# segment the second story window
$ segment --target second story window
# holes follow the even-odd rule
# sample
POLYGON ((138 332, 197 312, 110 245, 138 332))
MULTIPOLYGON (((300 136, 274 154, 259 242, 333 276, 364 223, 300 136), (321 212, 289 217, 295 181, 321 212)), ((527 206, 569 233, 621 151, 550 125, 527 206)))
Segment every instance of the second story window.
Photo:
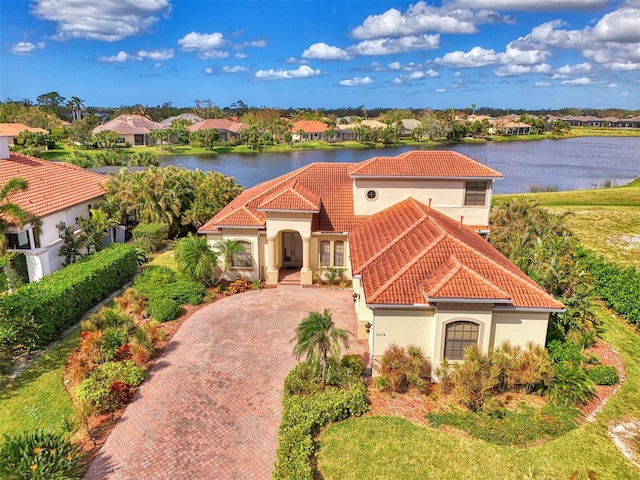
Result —
POLYGON ((487 190, 487 181, 468 181, 465 185, 465 193, 464 206, 486 206, 487 190))

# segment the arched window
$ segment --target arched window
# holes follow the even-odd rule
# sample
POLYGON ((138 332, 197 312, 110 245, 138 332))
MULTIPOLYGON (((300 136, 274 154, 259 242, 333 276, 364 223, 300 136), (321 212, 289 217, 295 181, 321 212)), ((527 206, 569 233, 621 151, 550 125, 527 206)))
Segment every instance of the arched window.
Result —
POLYGON ((444 358, 448 360, 462 360, 464 355, 464 350, 471 345, 478 345, 479 325, 469 321, 456 321, 446 325, 445 341, 444 358))
POLYGON ((344 242, 342 241, 335 241, 334 244, 334 266, 339 267, 345 266, 344 265, 344 242))
POLYGON ((231 265, 232 267, 245 268, 250 268, 253 266, 251 246, 251 243, 246 241, 236 241, 242 248, 240 252, 233 255, 231 265))
POLYGON ((320 262, 321 266, 330 266, 330 242, 326 240, 322 240, 321 242, 320 240, 320 262))

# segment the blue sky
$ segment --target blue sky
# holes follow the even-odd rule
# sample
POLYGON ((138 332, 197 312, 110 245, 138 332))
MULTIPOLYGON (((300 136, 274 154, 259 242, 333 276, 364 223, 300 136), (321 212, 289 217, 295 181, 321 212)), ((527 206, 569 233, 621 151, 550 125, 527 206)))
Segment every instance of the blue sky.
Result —
POLYGON ((179 107, 193 106, 194 100, 210 99, 222 108, 240 100, 252 106, 330 108, 334 107, 435 108, 482 106, 505 108, 617 107, 640 109, 640 0, 447 0, 439 2, 359 1, 63 0, 0 0, 0 98, 34 99, 40 94, 55 91, 66 97, 79 96, 87 106, 157 105, 168 101, 179 107))

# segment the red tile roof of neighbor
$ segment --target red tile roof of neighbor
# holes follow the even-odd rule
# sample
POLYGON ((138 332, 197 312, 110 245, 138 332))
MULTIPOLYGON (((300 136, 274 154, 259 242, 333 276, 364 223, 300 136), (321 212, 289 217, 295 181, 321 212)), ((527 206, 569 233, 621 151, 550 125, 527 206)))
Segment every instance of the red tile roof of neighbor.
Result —
POLYGON ((503 178, 502 174, 482 164, 456 152, 450 151, 410 151, 394 157, 375 157, 360 163, 354 164, 349 168, 349 174, 353 177, 416 177, 435 178, 439 177, 456 178, 503 178))
POLYGON ((0 159, 0 188, 11 179, 19 177, 28 181, 28 188, 25 192, 20 191, 10 196, 9 201, 16 203, 31 214, 42 217, 81 203, 104 195, 105 191, 102 185, 107 179, 103 176, 66 163, 49 161, 27 156, 11 153, 9 159, 0 159))
POLYGON ((0 136, 4 136, 17 137, 23 131, 27 131, 37 133, 43 133, 45 134, 50 133, 46 130, 41 128, 34 127, 30 127, 22 123, 0 123, 0 136))
POLYGON ((240 122, 236 122, 226 119, 207 119, 200 122, 195 123, 187 127, 188 130, 194 132, 196 131, 209 129, 226 130, 234 133, 238 133, 249 126, 249 125, 240 122))
POLYGON ((324 132, 329 129, 326 123, 320 121, 312 120, 304 120, 295 122, 291 126, 291 132, 295 134, 302 130, 306 133, 320 133, 324 132))
POLYGON ((354 275, 361 275, 367 303, 376 304, 398 304, 407 305, 443 301, 490 301, 522 308, 563 309, 562 305, 543 290, 485 240, 472 230, 414 199, 410 198, 364 220, 350 232, 350 245, 354 275))
POLYGON ((130 114, 123 114, 108 122, 93 129, 93 133, 110 130, 122 135, 131 134, 147 134, 152 130, 157 130, 165 128, 159 123, 140 115, 130 114))

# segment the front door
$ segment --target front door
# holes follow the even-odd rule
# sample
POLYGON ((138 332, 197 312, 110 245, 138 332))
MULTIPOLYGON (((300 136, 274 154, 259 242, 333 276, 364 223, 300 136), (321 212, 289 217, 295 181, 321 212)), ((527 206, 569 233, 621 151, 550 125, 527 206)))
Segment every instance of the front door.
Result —
POLYGON ((302 240, 300 234, 297 232, 282 232, 283 248, 283 268, 302 268, 302 240))

